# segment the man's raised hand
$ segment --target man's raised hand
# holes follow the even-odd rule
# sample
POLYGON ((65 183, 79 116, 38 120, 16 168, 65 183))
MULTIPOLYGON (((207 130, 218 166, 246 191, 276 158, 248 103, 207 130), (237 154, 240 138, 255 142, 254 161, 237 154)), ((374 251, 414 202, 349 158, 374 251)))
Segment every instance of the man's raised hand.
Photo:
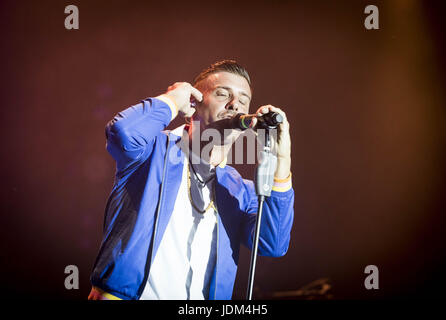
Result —
POLYGON ((203 94, 197 89, 193 87, 190 83, 184 82, 177 82, 170 86, 169 87, 164 95, 168 97, 175 102, 178 109, 179 114, 184 117, 191 117, 195 111, 195 109, 191 107, 191 97, 200 102, 201 102, 203 98, 203 94))

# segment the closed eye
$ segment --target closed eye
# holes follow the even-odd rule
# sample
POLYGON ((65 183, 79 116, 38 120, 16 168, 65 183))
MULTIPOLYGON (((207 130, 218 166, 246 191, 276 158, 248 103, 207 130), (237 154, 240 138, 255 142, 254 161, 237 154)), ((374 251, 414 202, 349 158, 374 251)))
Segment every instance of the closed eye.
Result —
POLYGON ((225 91, 217 91, 216 94, 218 96, 222 96, 227 97, 228 95, 229 94, 225 91))

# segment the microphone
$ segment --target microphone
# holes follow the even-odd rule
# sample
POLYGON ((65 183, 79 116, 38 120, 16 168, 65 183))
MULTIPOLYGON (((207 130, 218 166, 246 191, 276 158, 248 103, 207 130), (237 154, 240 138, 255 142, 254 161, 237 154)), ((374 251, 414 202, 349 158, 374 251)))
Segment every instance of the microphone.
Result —
POLYGON ((279 124, 283 122, 283 117, 279 113, 275 112, 269 112, 260 116, 255 115, 257 114, 243 114, 239 113, 234 116, 231 120, 231 128, 238 129, 242 130, 242 131, 252 127, 253 119, 257 117, 257 127, 267 129, 272 129, 276 128, 279 124))

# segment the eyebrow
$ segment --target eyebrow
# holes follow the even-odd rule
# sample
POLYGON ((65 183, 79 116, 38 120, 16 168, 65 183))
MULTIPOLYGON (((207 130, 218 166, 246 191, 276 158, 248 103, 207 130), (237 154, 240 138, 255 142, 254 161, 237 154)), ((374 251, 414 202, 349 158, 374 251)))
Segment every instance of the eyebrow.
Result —
MULTIPOLYGON (((225 89, 229 91, 233 91, 232 88, 225 86, 218 86, 214 89, 216 89, 220 88, 225 89)), ((243 91, 242 90, 241 95, 247 96, 245 97, 249 98, 250 101, 251 99, 251 98, 248 94, 243 91)))

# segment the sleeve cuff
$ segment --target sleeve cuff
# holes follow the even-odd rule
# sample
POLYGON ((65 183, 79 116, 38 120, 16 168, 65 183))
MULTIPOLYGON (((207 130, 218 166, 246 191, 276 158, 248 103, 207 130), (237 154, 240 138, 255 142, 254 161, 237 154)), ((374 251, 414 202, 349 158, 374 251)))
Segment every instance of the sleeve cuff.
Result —
POLYGON ((111 294, 97 287, 93 287, 94 290, 101 296, 107 300, 122 300, 122 299, 111 294))
POLYGON ((174 100, 165 95, 161 95, 156 97, 156 99, 158 99, 162 101, 168 105, 171 110, 171 122, 178 114, 178 108, 174 100))
POLYGON ((273 191, 281 192, 285 192, 291 189, 292 187, 292 176, 291 171, 288 177, 284 179, 280 179, 274 178, 274 182, 272 188, 273 191))

